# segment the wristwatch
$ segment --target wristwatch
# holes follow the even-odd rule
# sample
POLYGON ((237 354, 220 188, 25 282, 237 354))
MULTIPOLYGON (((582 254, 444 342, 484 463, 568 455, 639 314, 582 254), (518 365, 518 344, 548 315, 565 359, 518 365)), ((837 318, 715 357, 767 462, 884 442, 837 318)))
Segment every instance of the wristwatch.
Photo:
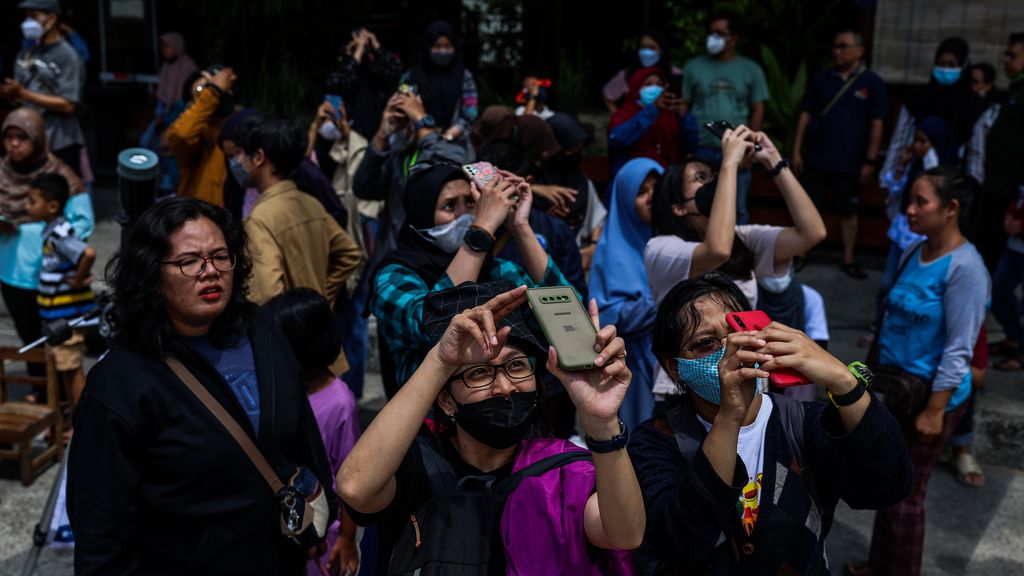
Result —
POLYGON ((472 250, 476 252, 486 252, 494 245, 495 239, 487 230, 475 225, 470 225, 464 237, 465 244, 472 250))
POLYGON ((773 169, 768 172, 768 176, 771 178, 778 176, 784 168, 786 168, 790 166, 789 162, 784 158, 775 165, 773 169))
POLYGON ((848 393, 838 396, 834 396, 830 390, 826 388, 826 392, 829 399, 836 407, 842 407, 851 405, 858 401, 871 386, 875 376, 868 366, 861 362, 853 362, 847 366, 848 370, 853 374, 857 381, 856 387, 848 393))
POLYGON ((585 436, 585 442, 588 448, 592 453, 599 454, 604 454, 614 452, 625 448, 628 443, 629 435, 628 429, 625 424, 620 419, 619 423, 619 434, 608 440, 599 441, 592 439, 589 435, 585 436))
POLYGON ((419 120, 413 125, 413 130, 418 131, 423 128, 427 127, 432 128, 436 126, 436 123, 434 119, 430 114, 426 114, 419 120))

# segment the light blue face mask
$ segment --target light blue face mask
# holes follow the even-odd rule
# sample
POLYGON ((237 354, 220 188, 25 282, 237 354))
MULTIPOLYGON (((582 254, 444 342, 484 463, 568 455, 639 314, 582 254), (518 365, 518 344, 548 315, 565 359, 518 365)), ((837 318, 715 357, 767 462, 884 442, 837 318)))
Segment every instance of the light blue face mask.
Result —
POLYGON ((708 402, 716 405, 720 405, 720 384, 718 368, 718 364, 724 355, 726 349, 722 346, 718 351, 698 359, 692 359, 676 358, 678 375, 683 384, 701 398, 708 402))
POLYGON ((955 84, 960 79, 962 70, 959 68, 948 68, 935 66, 933 70, 932 74, 938 84, 945 86, 955 84))
POLYGON ((464 242, 464 237, 470 226, 474 222, 475 216, 468 213, 460 216, 449 223, 425 229, 418 229, 417 231, 444 252, 450 254, 454 254, 464 242))
POLYGON ((664 89, 661 85, 651 85, 640 88, 639 93, 641 104, 646 107, 652 105, 661 95, 664 89))
POLYGON ((656 50, 648 48, 639 48, 637 54, 640 64, 644 67, 651 67, 658 63, 660 56, 660 52, 656 50))
MULTIPOLYGON (((718 364, 724 356, 725 350, 724 347, 713 353, 698 359, 692 359, 677 358, 677 370, 680 380, 689 389, 707 402, 717 405, 721 404, 718 364)), ((767 392, 768 388, 768 380, 759 378, 755 382, 755 395, 767 392)))

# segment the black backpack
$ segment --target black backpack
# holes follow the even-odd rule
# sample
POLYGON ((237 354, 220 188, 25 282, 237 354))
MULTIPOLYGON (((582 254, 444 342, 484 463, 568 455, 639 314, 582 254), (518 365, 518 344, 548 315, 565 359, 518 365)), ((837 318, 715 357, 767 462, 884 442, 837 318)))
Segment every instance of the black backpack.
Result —
POLYGON ((410 516, 399 537, 390 561, 388 574, 425 576, 440 575, 474 576, 487 574, 492 555, 503 551, 491 551, 506 499, 524 478, 533 477, 573 462, 591 459, 590 453, 582 451, 558 454, 540 460, 500 481, 489 475, 471 476, 457 479, 451 464, 445 459, 432 439, 422 436, 417 438, 429 483, 431 497, 410 516))

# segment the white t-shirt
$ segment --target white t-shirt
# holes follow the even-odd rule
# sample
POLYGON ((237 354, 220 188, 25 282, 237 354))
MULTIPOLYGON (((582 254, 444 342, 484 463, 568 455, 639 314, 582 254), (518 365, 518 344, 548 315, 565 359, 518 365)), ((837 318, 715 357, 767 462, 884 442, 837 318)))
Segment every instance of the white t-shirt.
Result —
MULTIPOLYGON (((741 520, 748 533, 752 530, 758 514, 764 462, 764 454, 765 434, 773 407, 773 403, 770 396, 766 394, 761 394, 762 402, 755 421, 749 425, 740 428, 737 445, 737 452, 746 469, 748 476, 748 481, 741 492, 740 501, 742 507, 741 520)), ((698 419, 705 429, 710 433, 711 425, 698 415, 698 419)))
POLYGON ((816 341, 828 341, 830 338, 825 307, 823 298, 818 291, 805 284, 802 285, 804 300, 804 313, 805 323, 803 331, 810 339, 816 341))
MULTIPOLYGON (((644 260, 652 295, 657 305, 678 282, 689 278, 693 252, 700 243, 687 241, 673 235, 656 236, 648 241, 644 253, 644 260)), ((757 308, 757 277, 783 276, 789 272, 790 260, 776 262, 774 257, 775 243, 783 227, 760 225, 736 225, 736 235, 754 254, 754 269, 751 279, 736 282, 738 286, 750 302, 752 309, 757 308)), ((677 393, 676 385, 660 367, 656 366, 653 393, 664 395, 677 393)))

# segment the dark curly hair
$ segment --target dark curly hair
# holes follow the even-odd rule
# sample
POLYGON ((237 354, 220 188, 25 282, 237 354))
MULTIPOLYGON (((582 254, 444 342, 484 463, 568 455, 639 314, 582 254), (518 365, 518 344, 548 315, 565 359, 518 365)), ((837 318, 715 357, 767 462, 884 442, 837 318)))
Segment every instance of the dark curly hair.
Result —
POLYGON ((247 284, 252 271, 252 261, 247 250, 247 239, 242 227, 227 210, 193 198, 174 198, 159 202, 146 210, 131 229, 121 248, 106 266, 106 281, 112 286, 117 324, 115 341, 148 355, 163 356, 165 342, 173 334, 161 291, 161 270, 171 248, 170 236, 188 221, 204 217, 213 221, 223 233, 229 250, 236 255, 231 297, 223 313, 214 321, 209 334, 212 343, 219 347, 228 346, 247 325, 257 307, 247 300, 247 284))

